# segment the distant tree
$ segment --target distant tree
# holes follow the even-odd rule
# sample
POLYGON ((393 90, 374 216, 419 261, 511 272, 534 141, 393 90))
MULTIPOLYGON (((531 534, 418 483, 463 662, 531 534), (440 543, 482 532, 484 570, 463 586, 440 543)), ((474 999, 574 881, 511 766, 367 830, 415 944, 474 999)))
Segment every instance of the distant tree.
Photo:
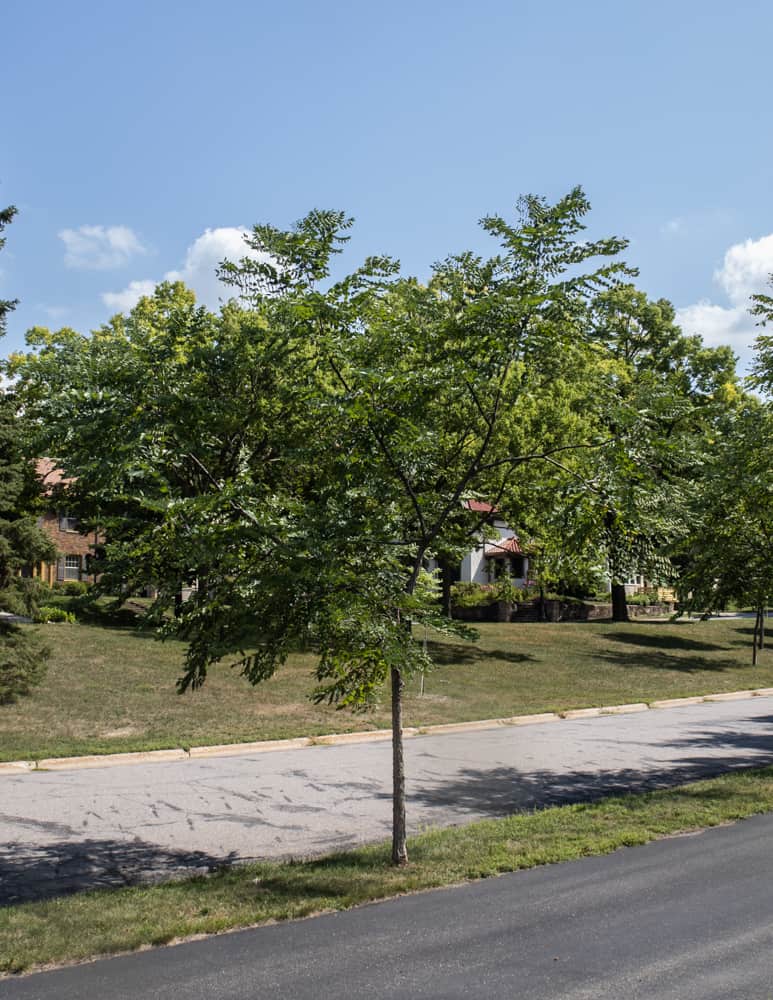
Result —
POLYGON ((574 555, 575 569, 597 570, 600 557, 610 580, 614 620, 627 620, 625 581, 639 572, 657 580, 673 575, 669 551, 685 530, 690 495, 699 488, 704 452, 714 434, 715 423, 740 397, 732 352, 727 348, 705 348, 699 337, 685 337, 675 322, 673 306, 665 300, 654 302, 630 284, 602 291, 591 303, 588 319, 599 351, 595 376, 588 384, 586 420, 595 421, 598 433, 609 437, 609 447, 589 453, 575 452, 568 469, 554 471, 553 480, 542 483, 542 491, 562 496, 564 502, 547 507, 550 517, 543 522, 543 536, 552 519, 564 545, 547 545, 562 564, 574 555))
MULTIPOLYGON (((758 336, 756 343, 755 361, 753 366, 751 381, 754 386, 762 389, 769 394, 773 394, 773 334, 763 333, 758 336)), ((765 328, 769 323, 773 325, 773 295, 761 293, 751 296, 752 303, 751 312, 753 316, 758 317, 758 326, 765 328)), ((771 274, 770 282, 773 287, 773 274, 771 274)))
MULTIPOLYGON (((35 593, 33 581, 20 579, 19 574, 24 565, 56 556, 51 542, 37 526, 36 519, 31 512, 37 491, 32 464, 24 456, 21 449, 22 432, 12 389, 4 385, 0 389, 0 612, 28 612, 34 609, 35 593)), ((0 703, 11 701, 17 696, 25 693, 43 677, 48 650, 28 632, 0 617, 0 703)), ((15 301, 0 301, 0 336, 5 335, 7 315, 15 306, 15 301)), ((0 212, 0 234, 12 220, 16 210, 11 207, 0 212)), ((5 238, 0 236, 0 250, 5 245, 5 238)))
POLYGON ((682 547, 684 563, 679 585, 681 599, 689 610, 714 611, 723 608, 729 600, 756 610, 752 647, 752 662, 756 663, 758 650, 764 645, 764 613, 773 593, 773 411, 751 399, 740 411, 727 421, 725 433, 718 437, 703 479, 702 489, 692 503, 692 529, 682 547))
MULTIPOLYGON (((6 331, 7 317, 8 313, 12 311, 17 304, 18 300, 0 300, 0 336, 5 335, 6 331)), ((12 222, 17 211, 14 206, 10 206, 0 211, 0 234, 12 222)), ((0 235, 0 250, 5 246, 6 238, 0 235)))

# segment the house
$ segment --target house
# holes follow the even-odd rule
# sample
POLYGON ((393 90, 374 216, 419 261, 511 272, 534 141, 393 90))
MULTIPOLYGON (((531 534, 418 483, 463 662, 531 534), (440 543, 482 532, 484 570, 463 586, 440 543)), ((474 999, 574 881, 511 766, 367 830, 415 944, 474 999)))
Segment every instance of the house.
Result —
POLYGON ((517 535, 501 516, 495 507, 485 502, 476 500, 469 500, 465 502, 469 510, 486 516, 486 523, 498 534, 498 538, 484 538, 482 533, 478 544, 463 558, 459 573, 459 581, 483 584, 490 583, 504 576, 509 576, 516 587, 524 587, 528 578, 529 558, 522 548, 517 535))
POLYGON ((55 563, 39 563, 26 568, 23 575, 35 577, 50 585, 57 582, 76 581, 93 582, 94 576, 89 571, 89 560, 101 539, 96 532, 85 533, 81 530, 77 519, 67 509, 65 501, 68 481, 50 459, 40 459, 36 464, 36 471, 41 483, 42 492, 52 501, 52 509, 45 512, 38 519, 39 526, 51 537, 60 555, 55 563))

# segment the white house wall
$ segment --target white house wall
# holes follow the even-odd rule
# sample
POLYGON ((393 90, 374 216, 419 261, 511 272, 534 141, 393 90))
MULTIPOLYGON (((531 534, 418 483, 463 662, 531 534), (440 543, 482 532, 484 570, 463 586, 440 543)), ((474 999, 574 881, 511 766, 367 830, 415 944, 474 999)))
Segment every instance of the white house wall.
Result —
MULTIPOLYGON (((491 582, 488 575, 485 551, 486 544, 492 544, 496 541, 490 539, 473 550, 465 557, 462 563, 460 577, 462 581, 483 584, 491 582)), ((493 525, 494 530, 498 533, 499 538, 504 541, 515 536, 515 532, 504 521, 496 520, 493 525)), ((525 578, 515 578, 514 583, 520 587, 525 583, 525 578)), ((525 572, 528 573, 528 560, 524 559, 525 572)))

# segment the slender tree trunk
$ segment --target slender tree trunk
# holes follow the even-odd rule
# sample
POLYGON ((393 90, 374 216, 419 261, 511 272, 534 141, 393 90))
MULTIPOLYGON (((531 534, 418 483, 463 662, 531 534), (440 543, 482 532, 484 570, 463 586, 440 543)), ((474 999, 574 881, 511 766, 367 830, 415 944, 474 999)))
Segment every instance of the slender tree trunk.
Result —
POLYGON ((756 609, 753 633, 752 665, 755 666, 757 663, 757 657, 759 637, 759 630, 760 620, 759 609, 756 609))
POLYGON ((451 597, 452 577, 453 572, 452 567, 445 561, 441 561, 442 608, 443 614, 450 619, 452 616, 452 601, 451 597))
POLYGON ((759 616, 759 620, 758 643, 759 649, 763 649, 765 644, 765 606, 761 605, 758 612, 759 616))
POLYGON ((405 777, 402 726, 402 695, 403 683, 400 671, 396 667, 391 667, 393 770, 393 822, 392 863, 397 866, 405 866, 408 861, 406 833, 405 777))
POLYGON ((612 617, 614 622, 629 622, 629 618, 627 606, 627 595, 623 584, 613 582, 611 586, 612 610, 612 617))

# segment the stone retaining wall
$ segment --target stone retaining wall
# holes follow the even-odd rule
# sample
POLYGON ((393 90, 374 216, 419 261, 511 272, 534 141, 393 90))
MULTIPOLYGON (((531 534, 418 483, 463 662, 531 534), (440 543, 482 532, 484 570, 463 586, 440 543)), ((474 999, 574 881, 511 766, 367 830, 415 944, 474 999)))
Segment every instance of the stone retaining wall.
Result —
MULTIPOLYGON (((513 605, 499 602, 471 607, 453 608, 453 617, 459 620, 477 622, 535 622, 540 621, 540 609, 538 599, 513 605)), ((612 603, 601 603, 545 600, 545 619, 552 622, 601 620, 612 618, 612 603)), ((674 604, 664 603, 646 606, 627 604, 628 613, 631 618, 666 617, 674 612, 674 604)))

